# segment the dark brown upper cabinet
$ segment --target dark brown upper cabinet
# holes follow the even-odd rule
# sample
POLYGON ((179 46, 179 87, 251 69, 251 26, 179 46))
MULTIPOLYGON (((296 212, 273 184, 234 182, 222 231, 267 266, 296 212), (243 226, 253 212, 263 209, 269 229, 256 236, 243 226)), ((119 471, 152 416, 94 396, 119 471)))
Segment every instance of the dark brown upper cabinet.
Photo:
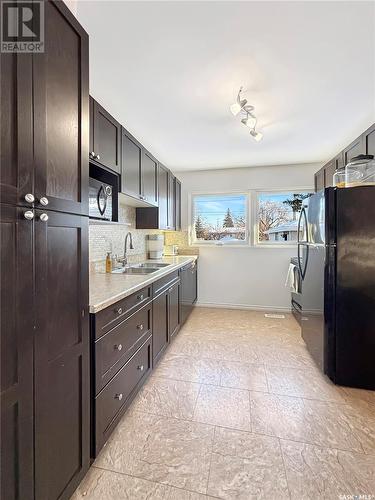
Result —
POLYGON ((158 205, 158 193, 157 189, 158 173, 158 163, 156 159, 149 153, 144 149, 142 153, 141 172, 141 199, 146 202, 154 205, 158 205))
POLYGON ((158 205, 158 200, 157 182, 158 164, 156 159, 148 152, 142 146, 129 132, 122 128, 122 170, 121 189, 122 193, 132 198, 131 204, 144 206, 147 205, 158 205))
POLYGON ((90 161, 97 163, 107 168, 120 174, 121 170, 121 125, 96 101, 90 97, 90 161))
POLYGON ((333 186, 333 176, 336 170, 336 159, 329 161, 324 167, 325 173, 324 175, 325 179, 324 187, 329 187, 333 186))
POLYGON ((177 207, 176 199, 175 178, 171 172, 167 168, 160 164, 159 163, 158 172, 158 207, 137 208, 136 215, 136 227, 139 229, 152 229, 175 230, 175 220, 176 210, 180 210, 180 199, 179 202, 179 206, 177 207))
POLYGON ((375 123, 369 129, 356 139, 317 172, 316 172, 314 177, 315 191, 328 187, 333 186, 333 175, 335 171, 343 167, 355 157, 362 154, 373 154, 375 157, 375 123))
POLYGON ((1 117, 1 202, 79 214, 88 214, 88 118, 89 114, 88 73, 88 36, 75 18, 62 2, 45 1, 45 52, 38 54, 1 54, 1 90, 2 94, 1 117))
POLYGON ((365 154, 365 148, 364 139, 363 135, 361 135, 347 147, 343 150, 343 161, 344 165, 347 165, 352 159, 353 158, 361 154, 365 154))
POLYGON ((364 135, 365 153, 365 154, 372 155, 375 157, 375 124, 367 130, 364 135))
POLYGON ((135 198, 139 198, 141 194, 141 172, 142 150, 142 145, 128 132, 122 127, 122 164, 121 187, 121 192, 135 198))
POLYGON ((181 183, 175 176, 174 180, 175 184, 174 190, 175 194, 175 228, 176 232, 181 230, 181 183))

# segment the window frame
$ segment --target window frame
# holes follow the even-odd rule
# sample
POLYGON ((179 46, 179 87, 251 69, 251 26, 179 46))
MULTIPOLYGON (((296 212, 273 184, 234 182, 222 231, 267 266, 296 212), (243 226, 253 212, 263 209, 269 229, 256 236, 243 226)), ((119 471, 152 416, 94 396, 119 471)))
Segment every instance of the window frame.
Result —
POLYGON ((259 201, 261 195, 284 194, 314 193, 314 188, 302 187, 293 188, 273 189, 259 189, 253 190, 254 195, 253 198, 253 222, 252 220, 253 233, 252 242, 254 246, 258 248, 293 248, 297 247, 297 241, 286 241, 282 242, 281 240, 273 241, 259 241, 259 208, 260 204, 259 201))
POLYGON ((189 241, 189 246, 200 247, 198 246, 207 247, 221 247, 219 248, 228 247, 238 247, 242 248, 251 246, 251 215, 250 211, 251 201, 251 196, 250 191, 243 191, 230 190, 228 191, 196 191, 189 193, 189 225, 188 229, 189 241), (245 196, 245 201, 246 205, 245 210, 246 219, 245 224, 245 239, 241 242, 237 241, 233 242, 227 241, 223 242, 212 240, 205 241, 203 240, 196 240, 194 233, 194 198, 198 196, 214 196, 219 195, 227 196, 234 195, 240 195, 245 196))

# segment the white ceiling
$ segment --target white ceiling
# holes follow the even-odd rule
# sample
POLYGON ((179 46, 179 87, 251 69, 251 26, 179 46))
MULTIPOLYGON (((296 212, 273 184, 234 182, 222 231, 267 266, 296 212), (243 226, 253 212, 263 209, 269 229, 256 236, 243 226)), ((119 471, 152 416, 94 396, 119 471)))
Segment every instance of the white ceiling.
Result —
POLYGON ((90 35, 90 89, 92 95, 103 105, 161 161, 174 170, 186 170, 246 166, 317 162, 329 159, 375 121, 375 2, 215 2, 179 2, 79 1, 77 16, 90 35), (253 104, 264 139, 259 144, 250 138, 247 128, 228 111, 240 85, 245 86, 249 103, 253 104))

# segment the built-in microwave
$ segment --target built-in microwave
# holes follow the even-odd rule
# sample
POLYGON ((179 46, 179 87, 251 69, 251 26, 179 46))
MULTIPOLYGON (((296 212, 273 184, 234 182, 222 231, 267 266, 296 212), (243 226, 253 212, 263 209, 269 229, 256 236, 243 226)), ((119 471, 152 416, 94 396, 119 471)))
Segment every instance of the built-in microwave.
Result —
POLYGON ((118 221, 118 196, 119 176, 106 170, 94 165, 90 165, 89 192, 89 217, 97 220, 114 221, 118 221))

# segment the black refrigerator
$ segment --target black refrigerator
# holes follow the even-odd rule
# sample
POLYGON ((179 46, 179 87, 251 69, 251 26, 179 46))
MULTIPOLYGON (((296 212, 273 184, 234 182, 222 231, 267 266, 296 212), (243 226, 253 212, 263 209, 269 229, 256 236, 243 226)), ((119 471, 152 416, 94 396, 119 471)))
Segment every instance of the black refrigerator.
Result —
POLYGON ((299 222, 298 261, 302 278, 301 320, 302 336, 311 355, 319 367, 336 384, 375 390, 375 185, 349 188, 327 188, 313 195, 305 201, 301 211, 299 222))

